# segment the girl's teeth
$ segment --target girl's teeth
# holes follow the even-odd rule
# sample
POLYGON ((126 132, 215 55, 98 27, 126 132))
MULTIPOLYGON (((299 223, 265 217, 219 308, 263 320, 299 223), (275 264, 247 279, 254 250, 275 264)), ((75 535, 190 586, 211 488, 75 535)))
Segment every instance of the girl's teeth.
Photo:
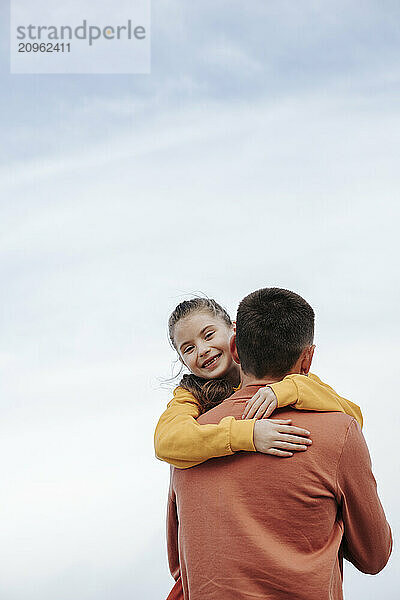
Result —
POLYGON ((211 360, 205 364, 205 367, 207 367, 214 363, 217 359, 218 357, 219 356, 215 357, 211 360))

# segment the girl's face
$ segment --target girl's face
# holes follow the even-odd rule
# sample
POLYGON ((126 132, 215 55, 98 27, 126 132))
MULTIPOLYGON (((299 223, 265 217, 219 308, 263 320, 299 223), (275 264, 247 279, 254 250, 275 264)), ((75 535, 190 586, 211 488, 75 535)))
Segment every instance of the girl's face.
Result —
POLYGON ((175 327, 174 336, 175 346, 182 361, 193 374, 206 379, 226 378, 237 372, 237 366, 233 360, 230 350, 230 341, 234 331, 232 326, 228 326, 222 318, 218 317, 207 311, 199 311, 178 321, 175 327))

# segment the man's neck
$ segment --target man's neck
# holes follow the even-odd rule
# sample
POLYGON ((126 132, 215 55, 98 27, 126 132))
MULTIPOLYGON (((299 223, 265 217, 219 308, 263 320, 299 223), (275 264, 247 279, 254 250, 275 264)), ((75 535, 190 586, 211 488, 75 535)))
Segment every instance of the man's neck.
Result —
POLYGON ((281 380, 285 376, 281 377, 275 378, 271 376, 266 376, 261 379, 259 379, 252 375, 246 374, 242 372, 241 377, 241 387, 253 385, 266 386, 281 380))

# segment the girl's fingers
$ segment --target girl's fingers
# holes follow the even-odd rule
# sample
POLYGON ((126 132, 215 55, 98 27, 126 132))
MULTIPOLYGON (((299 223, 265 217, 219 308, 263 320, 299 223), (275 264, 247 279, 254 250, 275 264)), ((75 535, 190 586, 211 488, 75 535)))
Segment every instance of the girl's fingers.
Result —
POLYGON ((279 434, 279 442, 286 442, 290 443, 307 445, 308 446, 312 444, 312 442, 309 438, 305 437, 301 437, 292 435, 279 434))
POLYGON ((262 402, 262 397, 254 402, 253 403, 248 410, 246 415, 245 418, 249 419, 253 418, 255 414, 260 406, 262 402))
POLYGON ((270 419, 270 422, 273 423, 286 425, 291 423, 293 421, 290 419, 283 420, 281 419, 270 419))
POLYGON ((268 418, 274 411, 276 407, 276 404, 272 401, 267 408, 264 414, 263 418, 268 418))
POLYGON ((279 432, 281 433, 288 434, 293 434, 295 435, 308 437, 311 433, 307 430, 293 426, 286 426, 284 425, 279 428, 279 432))
POLYGON ((245 408, 242 415, 242 419, 245 419, 247 416, 251 407, 253 406, 253 402, 259 397, 259 393, 257 392, 251 399, 246 402, 245 407, 245 408))
POLYGON ((266 402, 263 402, 257 411, 254 416, 255 419, 266 418, 266 410, 268 407, 269 406, 264 403, 266 402))
POLYGON ((274 443, 274 447, 280 449, 290 451, 303 451, 307 450, 308 446, 294 443, 291 443, 283 441, 277 441, 275 442, 274 443))
POLYGON ((286 451, 277 449, 276 448, 272 448, 266 453, 268 454, 281 457, 289 457, 293 455, 293 453, 291 452, 286 451))

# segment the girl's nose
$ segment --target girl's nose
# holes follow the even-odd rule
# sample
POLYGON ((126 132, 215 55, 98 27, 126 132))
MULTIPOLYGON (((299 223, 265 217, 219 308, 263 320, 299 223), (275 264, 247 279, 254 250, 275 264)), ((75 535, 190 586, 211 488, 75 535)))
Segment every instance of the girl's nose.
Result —
POLYGON ((201 357, 205 355, 210 352, 210 347, 207 345, 202 345, 199 349, 199 354, 201 357))

